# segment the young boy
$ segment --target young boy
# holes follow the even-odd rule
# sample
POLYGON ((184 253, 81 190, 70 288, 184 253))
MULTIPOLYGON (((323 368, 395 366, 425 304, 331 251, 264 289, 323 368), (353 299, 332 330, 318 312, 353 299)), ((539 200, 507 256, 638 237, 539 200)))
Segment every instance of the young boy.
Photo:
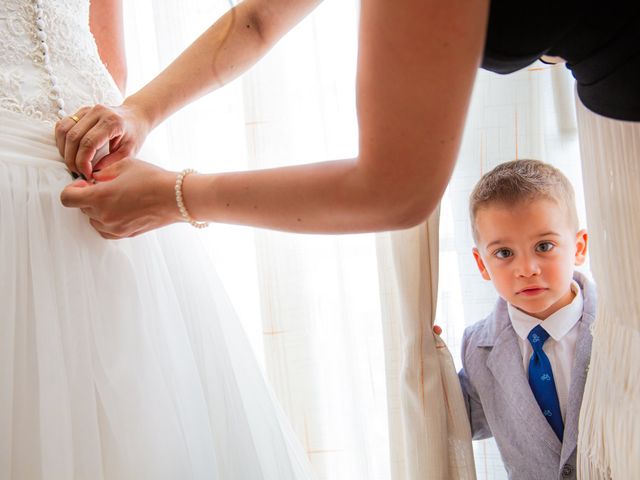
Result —
POLYGON ((517 160, 500 165, 482 177, 471 194, 470 213, 475 245, 473 254, 483 279, 492 281, 500 297, 491 315, 465 330, 462 347, 463 368, 459 373, 474 440, 494 436, 510 479, 539 480, 575 478, 577 426, 591 348, 590 325, 594 319, 596 308, 595 286, 586 278, 573 269, 584 262, 587 250, 587 232, 579 229, 573 190, 568 180, 559 170, 542 162, 531 160, 517 160))

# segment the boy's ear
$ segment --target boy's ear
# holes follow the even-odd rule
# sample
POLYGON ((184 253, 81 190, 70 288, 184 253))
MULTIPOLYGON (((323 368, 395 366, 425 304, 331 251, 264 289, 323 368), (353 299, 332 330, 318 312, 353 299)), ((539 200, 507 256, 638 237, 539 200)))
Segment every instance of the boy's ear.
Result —
POLYGON ((475 246, 472 251, 475 260, 479 270, 484 280, 491 280, 491 278, 487 269, 486 268, 484 263, 478 250, 475 246))
POLYGON ((575 265, 578 266, 582 265, 586 259, 588 242, 588 233, 584 229, 577 232, 576 237, 575 265))

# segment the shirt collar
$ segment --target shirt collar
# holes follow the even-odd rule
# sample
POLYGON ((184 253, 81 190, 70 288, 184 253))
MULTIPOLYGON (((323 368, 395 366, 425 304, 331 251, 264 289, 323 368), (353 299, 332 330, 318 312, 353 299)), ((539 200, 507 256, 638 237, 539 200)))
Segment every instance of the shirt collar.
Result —
POLYGON ((532 328, 542 323, 544 328, 555 341, 560 341, 582 317, 583 309, 583 298, 581 290, 575 279, 570 286, 575 295, 571 303, 560 309, 543 321, 525 313, 508 303, 508 310, 510 319, 513 327, 519 337, 525 341, 532 328))

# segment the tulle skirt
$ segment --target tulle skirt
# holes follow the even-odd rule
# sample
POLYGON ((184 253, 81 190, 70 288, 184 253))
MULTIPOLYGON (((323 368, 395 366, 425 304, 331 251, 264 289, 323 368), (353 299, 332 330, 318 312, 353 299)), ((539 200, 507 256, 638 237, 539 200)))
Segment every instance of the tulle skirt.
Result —
POLYGON ((62 207, 58 195, 71 180, 56 150, 51 126, 10 112, 0 111, 0 479, 93 479, 163 479, 280 480, 309 478, 307 459, 263 377, 236 316, 196 236, 186 225, 174 226, 133 239, 113 241, 102 239, 79 211, 62 207))

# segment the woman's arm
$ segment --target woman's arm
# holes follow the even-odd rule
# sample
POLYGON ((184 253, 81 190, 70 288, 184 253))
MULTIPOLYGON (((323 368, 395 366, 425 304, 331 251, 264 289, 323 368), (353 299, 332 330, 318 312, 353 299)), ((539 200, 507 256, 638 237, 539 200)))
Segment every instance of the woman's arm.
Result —
POLYGON ((126 99, 121 107, 97 106, 92 109, 84 108, 75 114, 81 119, 77 124, 68 117, 56 123, 56 142, 68 168, 88 178, 92 176, 91 160, 98 149, 109 142, 111 154, 102 161, 102 168, 129 155, 135 155, 145 139, 148 132, 177 110, 203 95, 216 89, 240 75, 258 60, 288 31, 319 4, 321 0, 246 0, 226 13, 217 21, 160 74, 142 89, 126 99))
POLYGON ((260 171, 187 177, 184 186, 185 201, 192 215, 198 219, 251 225, 292 231, 334 233, 385 230, 409 227, 423 221, 436 207, 449 180, 460 145, 470 96, 483 49, 488 2, 483 0, 405 0, 390 2, 386 0, 364 0, 361 5, 357 90, 358 114, 360 137, 359 157, 354 159, 260 171))
POLYGON ((125 105, 134 105, 137 109, 142 111, 146 122, 153 128, 183 106, 231 81, 246 71, 276 44, 279 39, 319 4, 321 0, 244 0, 237 6, 231 9, 218 20, 161 73, 142 89, 134 94, 125 101, 125 105))
MULTIPOLYGON (((361 6, 357 90, 360 149, 358 158, 322 163, 246 172, 188 176, 183 185, 185 202, 192 216, 197 219, 256 226, 298 232, 346 233, 395 229, 412 226, 424 220, 435 208, 446 186, 457 156, 473 84, 483 49, 489 0, 363 0, 361 6)), ((104 232, 127 237, 180 219, 170 190, 176 175, 169 172, 151 171, 149 165, 126 162, 108 168, 95 175, 96 180, 110 180, 87 188, 68 188, 63 194, 64 205, 88 207, 104 232), (134 199, 145 199, 145 206, 131 210, 134 199)))
POLYGON ((90 28, 95 39, 100 57, 123 95, 125 92, 127 76, 126 57, 125 57, 123 24, 122 11, 122 0, 92 0, 90 3, 90 28))

